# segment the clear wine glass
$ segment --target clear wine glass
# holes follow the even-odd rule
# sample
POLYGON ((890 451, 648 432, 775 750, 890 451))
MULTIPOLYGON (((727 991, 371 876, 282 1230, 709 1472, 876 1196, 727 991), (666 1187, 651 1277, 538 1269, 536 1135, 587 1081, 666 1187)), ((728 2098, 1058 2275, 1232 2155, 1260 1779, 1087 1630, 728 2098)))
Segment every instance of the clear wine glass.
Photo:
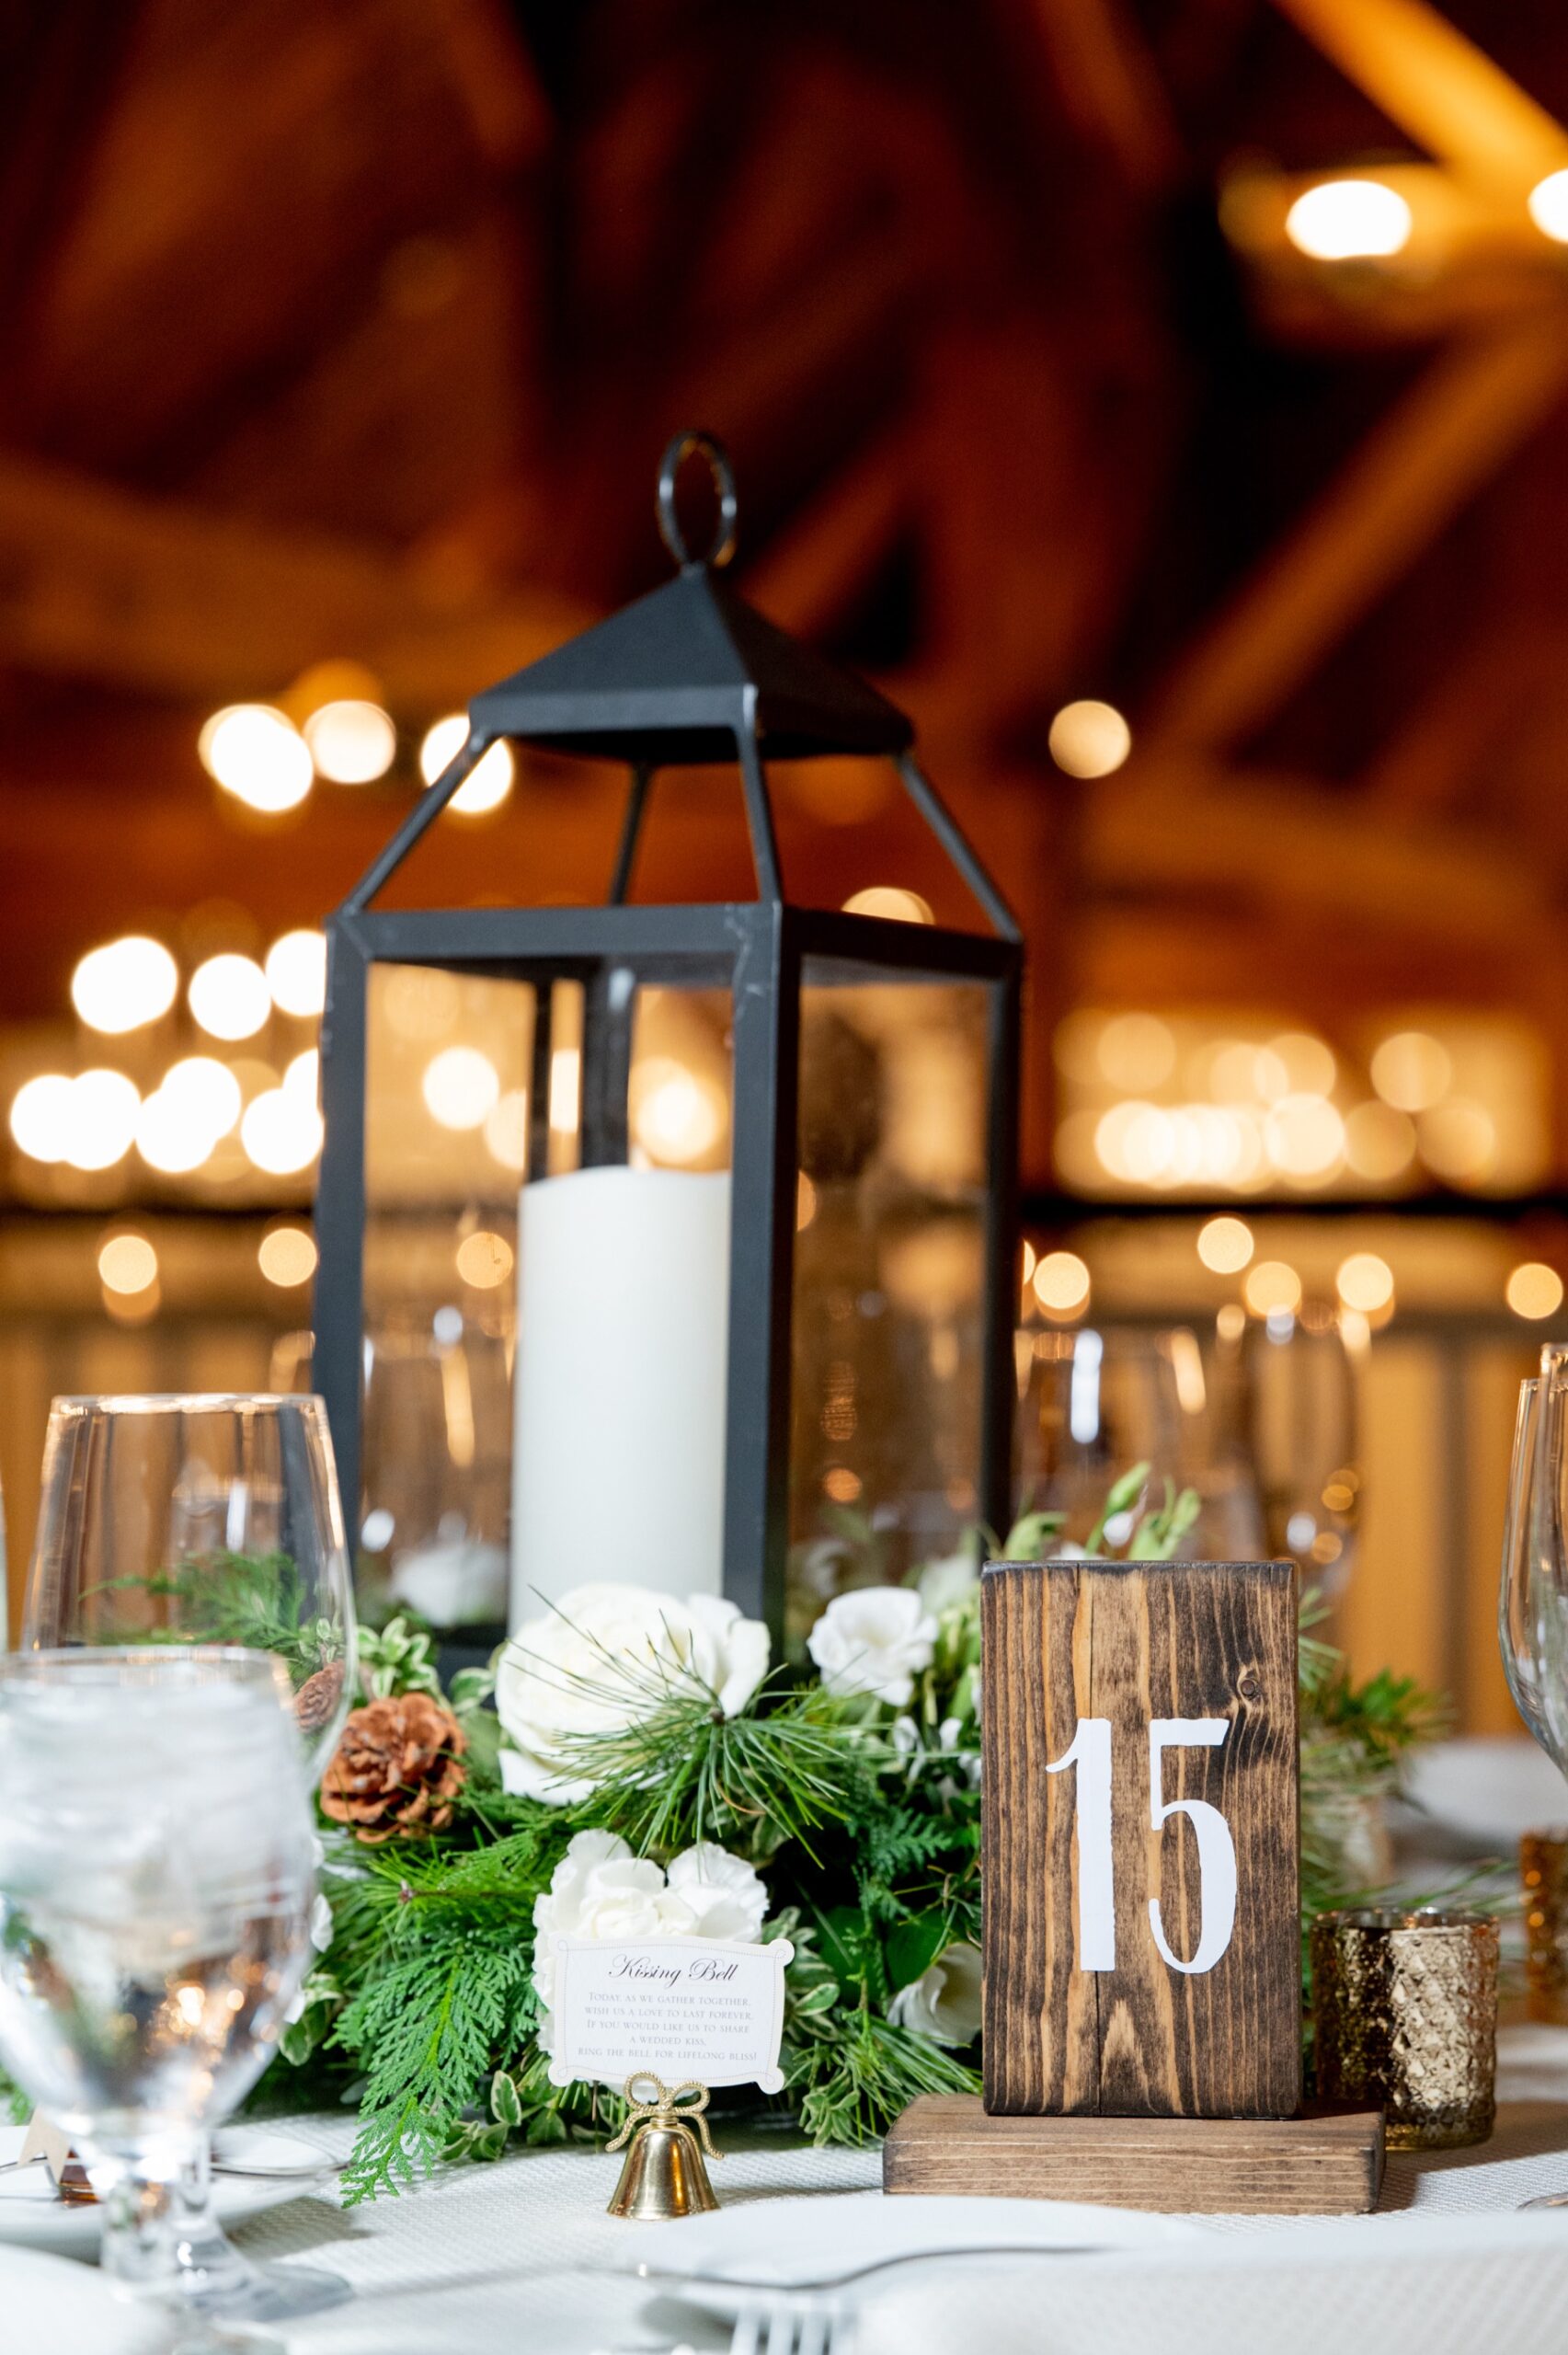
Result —
POLYGON ((206 2304, 177 2253, 186 2227, 182 2186, 207 2135, 260 2074, 308 1965, 315 1848, 309 1796, 275 1660, 229 1648, 23 1652, 0 1662, 0 2057, 12 2075, 85 2154, 104 2205, 102 2265, 132 2290, 206 2304))
POLYGON ((1539 1552, 1546 1532, 1538 1506, 1537 1467, 1540 1439, 1542 1377, 1533 1376, 1521 1382, 1511 1454, 1502 1552, 1498 1619, 1500 1649, 1506 1681, 1521 1719, 1534 1740, 1551 1754, 1551 1739, 1543 1713, 1539 1685, 1540 1654, 1539 1552))
MULTIPOLYGON (((52 1407, 44 1459, 41 1504, 22 1619, 23 1649, 234 1645, 274 1655, 285 1673, 283 1691, 303 1744, 306 1775, 314 1786, 332 1756, 355 1691, 355 1627, 351 1578, 329 1431, 319 1397, 177 1394, 58 1398, 52 1407)), ((338 2303, 349 2293, 336 2275, 256 2268, 228 2244, 211 2209, 211 2149, 203 2137, 183 2181, 184 2225, 178 2250, 194 2294, 227 2319, 280 2322, 338 2303)))
MULTIPOLYGON (((1509 1474, 1499 1593, 1499 1641, 1507 1683, 1527 1730, 1562 1773, 1568 1774, 1568 1691, 1563 1681, 1568 1658, 1568 1346, 1549 1343, 1542 1348, 1540 1373, 1521 1383, 1509 1474)), ((1544 2195, 1520 2204, 1527 2208, 1568 2208, 1568 2192, 1544 2195)))
POLYGON ((1332 1606, 1340 1601, 1353 1573, 1358 1542, 1362 1484, 1358 1463, 1358 1387, 1355 1361, 1336 1312, 1320 1301, 1308 1300, 1298 1312, 1280 1311, 1248 1321, 1242 1342, 1245 1443, 1263 1502, 1268 1554, 1298 1560, 1303 1591, 1313 1588, 1332 1606))
POLYGON ((1099 1519, 1110 1486, 1140 1461, 1151 1466, 1146 1493, 1104 1533, 1113 1548, 1125 1545, 1144 1511, 1162 1497, 1165 1479, 1197 1491, 1201 1511, 1180 1550, 1189 1558, 1254 1558, 1263 1552, 1263 1517, 1249 1466, 1220 1433, 1201 1350, 1192 1330, 1116 1327, 1028 1328, 1019 1334, 1017 1450, 1020 1504, 1064 1512, 1064 1538, 1082 1544, 1099 1519))

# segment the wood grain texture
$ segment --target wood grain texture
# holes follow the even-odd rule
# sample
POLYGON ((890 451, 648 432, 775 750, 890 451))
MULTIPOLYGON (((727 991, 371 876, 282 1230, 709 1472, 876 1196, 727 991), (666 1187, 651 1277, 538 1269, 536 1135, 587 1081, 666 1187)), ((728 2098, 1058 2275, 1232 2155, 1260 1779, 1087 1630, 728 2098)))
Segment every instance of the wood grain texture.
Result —
POLYGON ((1376 2204, 1385 2163, 1381 2111, 1313 2105, 1285 2120, 1092 2117, 991 2117, 975 2097, 921 2097, 902 2114, 884 2143, 883 2188, 886 2193, 1061 2199, 1171 2213, 1338 2214, 1368 2212, 1376 2204))
POLYGON ((988 1565, 982 1586, 984 1763, 985 2108, 995 2115, 1084 2114, 1288 2119, 1300 2102, 1296 1583, 1291 1564, 1129 1564, 1069 1562, 988 1565), (1162 1798, 1207 1801, 1224 1815, 1235 1845, 1238 1893, 1232 1941, 1212 1970, 1194 1975, 1172 1969, 1156 1947, 1148 1910, 1155 1899, 1171 1951, 1185 1961, 1198 1949, 1204 1897, 1194 1829, 1185 1816, 1152 1829, 1149 1727, 1160 1718, 1221 1718, 1230 1729, 1221 1746, 1168 1748, 1163 1754, 1162 1798), (1116 1947, 1114 1969, 1082 1970, 1077 1769, 1047 1775, 1087 1717, 1110 1721, 1116 1947))

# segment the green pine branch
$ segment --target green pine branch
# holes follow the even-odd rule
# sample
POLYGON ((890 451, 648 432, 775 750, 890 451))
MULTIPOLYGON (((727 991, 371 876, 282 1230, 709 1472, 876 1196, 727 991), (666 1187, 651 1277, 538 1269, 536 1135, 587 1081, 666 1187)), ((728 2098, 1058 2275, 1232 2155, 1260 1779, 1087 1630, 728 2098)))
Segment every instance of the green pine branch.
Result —
POLYGON ((464 1921, 435 1930, 427 1925, 369 1979, 338 2022, 331 2040, 365 2072, 360 2131, 342 2180, 346 2205, 385 2192, 397 2193, 435 2165, 501 2054, 519 2050, 532 2019, 531 1941, 521 1942, 509 1925, 464 1921))
POLYGON ((776 1681, 740 1715, 726 1717, 713 1697, 650 1673, 647 1714, 611 1732, 572 1735, 562 1743, 567 1773, 593 1782, 593 1798, 574 1812, 577 1823, 610 1829, 626 1838, 636 1852, 668 1857, 699 1842, 711 1840, 762 1863, 794 1842, 811 1858, 823 1827, 845 1822, 871 1796, 884 1748, 867 1726, 864 1741, 854 1739, 866 1716, 863 1706, 830 1696, 818 1683, 796 1687, 776 1681))

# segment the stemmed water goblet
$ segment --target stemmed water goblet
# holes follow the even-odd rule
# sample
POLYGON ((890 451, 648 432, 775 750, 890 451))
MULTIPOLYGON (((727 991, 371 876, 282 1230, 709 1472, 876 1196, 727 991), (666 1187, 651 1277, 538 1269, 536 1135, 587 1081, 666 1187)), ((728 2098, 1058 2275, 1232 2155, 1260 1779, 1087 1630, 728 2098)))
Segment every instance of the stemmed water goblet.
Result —
MULTIPOLYGON (((332 1755, 354 1693, 355 1634, 351 1580, 331 1445, 322 1401, 313 1396, 181 1394, 56 1399, 52 1410, 44 1459, 41 1505, 24 1609, 23 1649, 233 1645, 272 1655, 281 1670, 280 1700, 296 1730, 304 1775, 313 1788, 332 1755)), ((191 2297, 215 2315, 249 2322, 282 2321, 340 2303, 349 2292, 330 2272, 256 2268, 227 2242, 211 2208, 211 2144, 201 2135, 183 2173, 177 2257, 191 2297)))
POLYGON ((0 2061, 85 2154, 104 2205, 102 2265, 130 2289, 203 2305, 177 2254, 185 2228, 180 2188, 209 2130, 235 2105, 264 2067, 308 1965, 315 1851, 309 1798, 274 1660, 228 1648, 24 1652, 0 1663, 0 2061))
MULTIPOLYGON (((1528 1731, 1561 1772, 1568 1774, 1568 1346, 1549 1343, 1542 1348, 1539 1374, 1521 1382, 1512 1451, 1502 1557, 1498 1619, 1500 1649, 1508 1687, 1528 1731)), ((1528 2208, 1568 2208, 1568 2191, 1540 2196, 1520 2204, 1528 2208)))

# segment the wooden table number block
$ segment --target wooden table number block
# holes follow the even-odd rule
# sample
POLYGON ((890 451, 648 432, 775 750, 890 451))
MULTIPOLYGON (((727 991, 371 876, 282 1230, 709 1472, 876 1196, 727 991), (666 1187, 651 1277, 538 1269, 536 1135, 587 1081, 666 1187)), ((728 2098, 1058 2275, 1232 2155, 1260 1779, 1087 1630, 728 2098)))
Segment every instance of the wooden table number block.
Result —
POLYGON ((1296 1575, 1292 1564, 1065 1561, 988 1564, 983 1580, 984 2108, 990 2114, 1253 2120, 1291 2118, 1300 2099, 1296 1575))

